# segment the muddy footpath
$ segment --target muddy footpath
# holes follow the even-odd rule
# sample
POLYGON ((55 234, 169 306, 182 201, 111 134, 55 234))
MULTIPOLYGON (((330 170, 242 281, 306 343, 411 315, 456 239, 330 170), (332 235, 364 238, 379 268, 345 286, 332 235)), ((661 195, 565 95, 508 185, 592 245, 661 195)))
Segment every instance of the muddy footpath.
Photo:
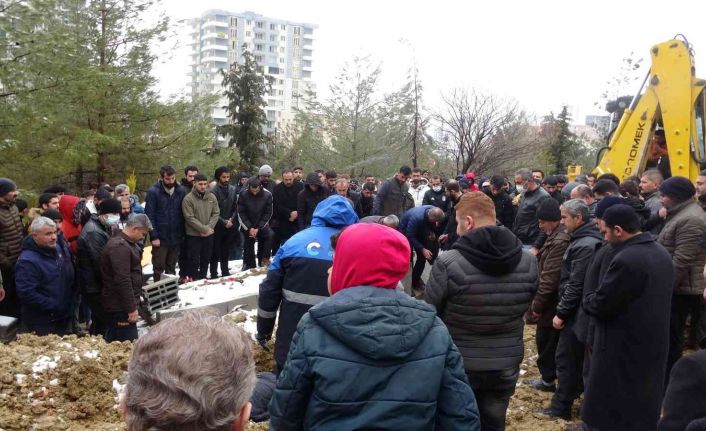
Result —
MULTIPOLYGON (((100 337, 69 337, 21 335, 17 341, 6 345, 0 344, 0 429, 10 431, 43 430, 70 430, 101 431, 125 430, 118 409, 118 398, 125 382, 127 367, 132 344, 127 342, 106 344, 100 337)), ((566 422, 561 420, 549 421, 536 416, 535 411, 548 405, 551 394, 536 391, 520 383, 510 403, 507 418, 507 431, 546 431, 563 430, 566 422)), ((538 377, 534 347, 534 327, 530 326, 525 329, 525 342, 526 354, 522 364, 520 380, 538 377)), ((270 371, 274 365, 273 356, 254 343, 254 348, 258 371, 270 371)), ((267 425, 250 423, 249 431, 268 430, 267 425)))

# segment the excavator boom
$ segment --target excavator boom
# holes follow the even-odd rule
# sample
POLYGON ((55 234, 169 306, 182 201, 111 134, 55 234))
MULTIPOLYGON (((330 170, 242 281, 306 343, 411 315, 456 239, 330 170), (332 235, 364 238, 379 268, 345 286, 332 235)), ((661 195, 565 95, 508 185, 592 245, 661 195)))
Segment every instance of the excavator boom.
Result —
POLYGON ((663 129, 671 175, 686 177, 695 180, 704 157, 704 88, 706 81, 696 78, 693 58, 687 42, 674 39, 654 46, 651 50, 651 67, 642 88, 625 111, 613 134, 609 144, 594 172, 598 175, 606 173, 613 173, 623 180, 634 175, 639 176, 650 162, 655 162, 652 140, 657 129, 663 129))

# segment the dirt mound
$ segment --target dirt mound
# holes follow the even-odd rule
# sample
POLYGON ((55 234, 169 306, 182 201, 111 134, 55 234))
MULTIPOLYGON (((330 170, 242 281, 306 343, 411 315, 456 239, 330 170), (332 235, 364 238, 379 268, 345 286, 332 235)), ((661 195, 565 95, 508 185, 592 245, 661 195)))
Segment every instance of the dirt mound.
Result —
POLYGON ((106 344, 101 337, 88 337, 83 338, 48 336, 43 338, 28 334, 20 336, 17 342, 0 346, 0 428, 8 430, 115 430, 122 429, 117 408, 117 388, 121 387, 132 347, 132 343, 118 343, 106 344))
MULTIPOLYGON (((0 429, 9 431, 42 430, 74 430, 101 431, 126 430, 118 411, 118 394, 125 382, 127 366, 132 347, 131 342, 106 344, 100 337, 67 337, 22 335, 17 342, 6 345, 0 344, 0 429)), ((535 328, 529 325, 525 331, 525 357, 521 366, 521 374, 515 394, 511 399, 506 422, 508 431, 562 431, 567 422, 561 420, 549 421, 536 416, 535 411, 549 405, 551 394, 534 390, 521 383, 523 379, 540 377, 536 365, 535 328)), ((269 353, 254 342, 254 353, 258 371, 272 371, 275 365, 272 351, 274 347, 272 341, 268 343, 269 353)), ((252 311, 236 316, 229 316, 230 321, 251 331, 254 321, 252 311)), ((251 424, 248 431, 264 431, 268 429, 267 424, 251 424)))
POLYGON ((520 376, 515 393, 511 399, 506 418, 506 431, 513 431, 563 431, 568 422, 561 420, 555 420, 551 421, 537 416, 535 412, 549 406, 552 394, 536 390, 521 383, 526 379, 535 379, 541 377, 535 363, 537 358, 535 335, 536 327, 528 325, 525 329, 524 337, 525 349, 525 355, 520 370, 520 376))

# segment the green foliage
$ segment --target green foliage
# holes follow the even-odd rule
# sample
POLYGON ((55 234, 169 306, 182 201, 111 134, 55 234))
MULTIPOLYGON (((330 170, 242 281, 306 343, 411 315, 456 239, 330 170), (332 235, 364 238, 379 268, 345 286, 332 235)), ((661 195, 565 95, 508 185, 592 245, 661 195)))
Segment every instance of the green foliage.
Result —
POLYGON ((552 114, 544 117, 541 126, 541 134, 547 141, 546 155, 549 169, 553 173, 566 172, 567 166, 572 160, 577 146, 576 135, 570 131, 569 127, 571 118, 567 106, 563 106, 560 114, 556 117, 552 114))
POLYGON ((569 164, 580 164, 585 172, 589 170, 595 165, 595 159, 597 152, 602 145, 600 137, 592 138, 584 134, 576 135, 569 128, 571 118, 565 105, 558 116, 551 114, 544 117, 540 127, 540 147, 544 148, 542 160, 539 166, 548 172, 557 173, 566 171, 569 164))
POLYGON ((53 182, 73 186, 79 191, 91 184, 106 182, 121 182, 133 170, 142 186, 148 186, 156 176, 160 165, 200 155, 212 140, 208 110, 214 99, 160 101, 154 90, 155 79, 151 73, 156 54, 152 47, 163 38, 168 27, 168 20, 163 15, 149 21, 154 4, 149 0, 29 0, 9 3, 0 17, 0 47, 7 55, 0 62, 0 81, 2 85, 0 96, 0 169, 25 187, 40 188, 53 182))
POLYGON ((228 124, 219 127, 219 132, 224 136, 229 137, 229 147, 237 147, 240 157, 240 168, 246 170, 254 170, 263 160, 264 153, 263 148, 267 142, 267 136, 262 132, 267 120, 264 108, 265 104, 265 95, 271 91, 273 81, 272 77, 263 73, 252 55, 248 50, 243 52, 243 64, 233 63, 228 72, 221 71, 223 78, 222 84, 225 89, 224 94, 229 102, 225 107, 229 120, 228 124))
POLYGON ((413 160, 413 141, 417 146, 417 159, 420 166, 432 168, 438 163, 438 156, 432 149, 433 141, 426 134, 427 119, 421 114, 422 86, 415 73, 397 91, 387 94, 379 90, 380 68, 368 57, 356 57, 344 64, 330 90, 330 97, 322 102, 313 101, 313 97, 307 97, 306 109, 298 112, 293 123, 288 127, 283 137, 288 146, 277 166, 302 165, 306 171, 332 168, 352 176, 360 176, 370 173, 380 176, 392 175, 402 164, 410 165, 413 160))

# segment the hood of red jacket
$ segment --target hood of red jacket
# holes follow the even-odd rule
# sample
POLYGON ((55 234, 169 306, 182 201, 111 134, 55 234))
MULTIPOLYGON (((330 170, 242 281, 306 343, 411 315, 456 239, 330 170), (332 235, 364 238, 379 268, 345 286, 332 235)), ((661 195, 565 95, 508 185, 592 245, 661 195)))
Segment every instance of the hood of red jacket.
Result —
POLYGON ((331 294, 350 287, 367 286, 395 289, 399 281, 403 279, 409 270, 410 248, 409 243, 405 236, 393 229, 379 224, 360 223, 352 225, 344 230, 337 242, 333 260, 333 266, 331 276, 331 294))
POLYGON ((72 195, 63 195, 60 200, 59 205, 59 210, 63 218, 64 222, 72 223, 73 216, 73 212, 75 207, 80 200, 81 199, 77 197, 72 195))

